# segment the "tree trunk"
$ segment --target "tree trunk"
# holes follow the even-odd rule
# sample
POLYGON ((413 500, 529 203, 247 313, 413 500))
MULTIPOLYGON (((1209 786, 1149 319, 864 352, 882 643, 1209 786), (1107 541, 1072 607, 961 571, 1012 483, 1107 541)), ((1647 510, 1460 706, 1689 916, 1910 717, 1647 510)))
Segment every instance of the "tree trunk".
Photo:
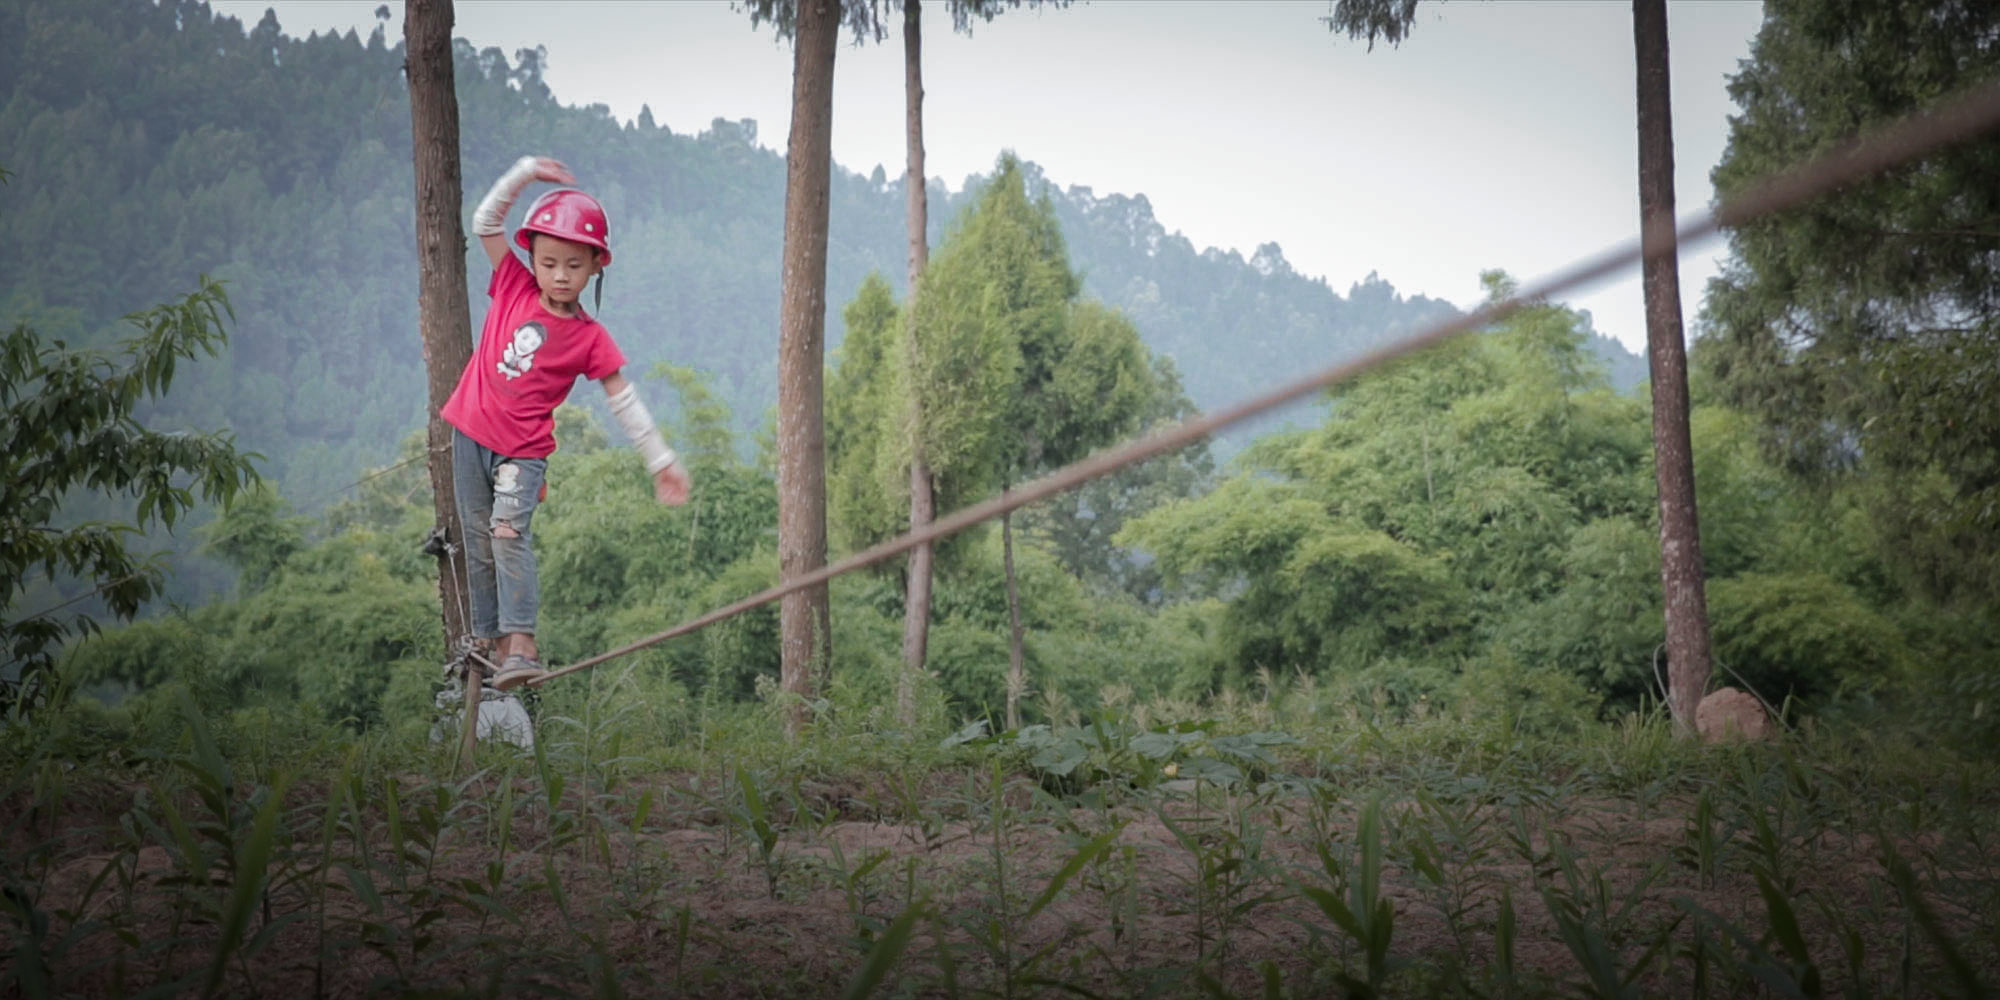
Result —
MULTIPOLYGON (((908 288, 905 305, 905 362, 914 362, 917 349, 916 301, 923 272, 927 264, 927 200, 923 143, 920 0, 904 0, 904 39, 906 88, 908 288)), ((928 541, 910 551, 906 580, 906 611, 903 644, 904 669, 897 684, 898 719, 907 728, 915 725, 914 690, 926 667, 928 627, 931 612, 933 549, 928 541)), ((912 531, 928 525, 935 516, 934 492, 924 452, 921 430, 922 401, 913 389, 907 401, 910 451, 910 520, 912 531)))
MULTIPOLYGON (((462 201, 458 106, 456 102, 451 42, 454 13, 451 0, 407 0, 405 12, 406 70, 413 134, 420 329, 428 378, 427 456, 436 518, 448 543, 439 559, 439 588, 446 650, 452 650, 469 629, 462 587, 466 572, 452 476, 451 429, 438 416, 468 363, 472 352, 470 310, 466 294, 465 239, 460 217, 462 201)), ((464 706, 464 740, 461 766, 469 767, 476 731, 480 687, 478 671, 467 670, 464 706)))
MULTIPOLYGON (((841 19, 840 0, 800 0, 797 15, 791 124, 788 145, 779 368, 778 438, 779 548, 781 578, 789 580, 823 567, 827 545, 823 397, 824 325, 829 207, 831 116, 837 34, 841 19)), ((823 688, 831 663, 830 607, 826 583, 786 595, 781 603, 781 687, 794 698, 788 718, 788 731, 796 737, 806 721, 807 701, 823 688)))
POLYGON ((1696 709, 1710 675, 1711 658, 1689 427, 1689 398, 1678 279, 1673 180, 1674 173, 1665 0, 1633 0, 1636 57, 1639 182, 1644 254, 1643 283, 1647 320, 1656 472, 1661 530, 1663 599, 1669 682, 1669 702, 1679 735, 1693 735, 1696 709))
POLYGON ((1020 603, 1014 568, 1011 516, 1011 512, 1002 514, 1003 562, 1010 622, 1009 668, 1006 697, 1007 730, 1017 730, 1021 724, 1019 703, 1026 690, 1024 659, 1024 637, 1021 619, 1020 603))
POLYGON ((1421 443, 1423 464, 1426 483, 1426 490, 1427 508, 1434 512, 1435 506, 1435 490, 1428 444, 1428 420, 1421 428, 1421 443))

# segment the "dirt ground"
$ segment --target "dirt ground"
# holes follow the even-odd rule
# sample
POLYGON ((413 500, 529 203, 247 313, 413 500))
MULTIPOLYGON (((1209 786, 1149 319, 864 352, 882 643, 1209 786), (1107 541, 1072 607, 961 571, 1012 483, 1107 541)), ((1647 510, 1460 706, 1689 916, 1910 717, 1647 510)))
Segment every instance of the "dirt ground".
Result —
MULTIPOLYGON (((301 792, 251 892, 238 891, 247 838, 187 822, 211 863, 195 872, 171 824, 139 825, 112 809, 43 840, 17 838, 9 899, 45 922, 33 943, 30 918, 4 924, 18 986, 43 973, 57 996, 202 995, 284 997, 592 995, 839 996, 867 973, 871 949, 899 952, 878 984, 877 995, 1213 995, 1204 975, 1227 994, 1259 995, 1273 972, 1289 996, 1334 995, 1339 975, 1366 979, 1366 951, 1314 897, 1315 890, 1349 902, 1360 867, 1356 802, 1317 807, 1302 795, 1234 796, 1180 782, 1100 808, 1039 796, 1024 778, 981 800, 935 787, 916 822, 879 806, 885 797, 831 785, 774 797, 762 819, 719 787, 691 795, 685 775, 592 795, 573 787, 555 804, 533 785, 404 783, 398 824, 378 800, 360 813, 301 792), (28 946, 39 946, 44 969, 29 970, 28 946)), ((1575 927, 1588 927, 1650 995, 1685 994, 1694 907, 1763 935, 1769 905, 1745 864, 1747 831, 1712 845, 1737 859, 1702 873, 1691 801, 1569 800, 1526 810, 1468 803, 1445 821, 1406 802, 1388 804, 1380 892, 1393 911, 1390 994, 1425 995, 1454 983, 1509 982, 1529 996, 1585 981, 1575 927), (1503 893, 1513 912, 1512 973, 1501 955, 1503 893), (1566 939, 1550 903, 1578 915, 1566 939)), ((1871 840, 1829 833, 1791 846, 1801 860, 1790 877, 1805 935, 1830 969, 1842 948, 1805 900, 1865 899, 1883 872, 1871 840)), ((1895 956, 1879 947, 1868 961, 1886 966, 1895 956)))

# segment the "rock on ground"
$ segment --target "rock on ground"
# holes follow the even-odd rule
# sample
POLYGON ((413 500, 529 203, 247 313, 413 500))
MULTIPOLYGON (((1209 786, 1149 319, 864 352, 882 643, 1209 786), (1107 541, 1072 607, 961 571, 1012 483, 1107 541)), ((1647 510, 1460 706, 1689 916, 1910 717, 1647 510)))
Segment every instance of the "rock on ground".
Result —
POLYGON ((1749 693, 1730 687, 1723 687, 1705 696, 1696 709, 1696 728, 1704 740, 1711 742, 1730 739, 1753 740, 1769 739, 1774 734, 1774 726, 1762 704, 1749 693))

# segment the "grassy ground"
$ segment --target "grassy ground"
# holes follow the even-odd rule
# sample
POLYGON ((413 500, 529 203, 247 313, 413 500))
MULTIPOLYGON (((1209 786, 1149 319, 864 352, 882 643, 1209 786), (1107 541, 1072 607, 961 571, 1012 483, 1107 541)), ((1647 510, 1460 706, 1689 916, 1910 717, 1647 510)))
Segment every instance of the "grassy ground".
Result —
POLYGON ((1046 996, 1971 996, 2000 986, 2000 779, 1991 767, 1885 734, 1810 729, 1760 747, 1700 747, 1675 740, 1663 719, 1635 717, 1562 735, 1525 736, 1498 722, 1422 718, 1383 729, 1302 699, 1123 707, 1077 726, 914 736, 828 720, 795 744, 782 738, 768 709, 715 712, 664 739, 647 705, 608 682, 566 705, 542 707, 536 753, 486 745, 472 769, 457 769, 445 746, 344 732, 279 712, 208 719, 189 701, 152 726, 152 745, 93 743, 87 719, 57 719, 6 734, 0 994, 27 996, 1046 996))

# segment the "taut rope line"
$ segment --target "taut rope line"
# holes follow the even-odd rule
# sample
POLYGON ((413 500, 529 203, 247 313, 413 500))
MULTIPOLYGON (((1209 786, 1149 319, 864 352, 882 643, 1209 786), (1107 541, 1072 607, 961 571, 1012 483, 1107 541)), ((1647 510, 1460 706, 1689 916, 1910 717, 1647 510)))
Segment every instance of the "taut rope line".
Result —
MULTIPOLYGON (((874 564, 1125 467, 1186 446, 1225 427, 1329 387, 1385 363, 1502 320, 1523 307, 1584 286, 1670 249, 1662 236, 1650 247, 1633 240, 1589 258, 1508 298, 1359 357, 1287 383, 1263 395, 1188 420, 1086 458, 1014 490, 960 510, 917 529, 646 638, 557 669, 529 683, 538 685, 711 625, 848 572, 874 564)), ((2000 127, 2000 80, 1981 85, 1938 109, 1911 114, 1881 129, 1842 144, 1801 165, 1769 177, 1705 215, 1678 225, 1675 244, 1697 243, 1727 228, 1798 206, 1850 184, 1916 160, 1947 145, 2000 127)))

